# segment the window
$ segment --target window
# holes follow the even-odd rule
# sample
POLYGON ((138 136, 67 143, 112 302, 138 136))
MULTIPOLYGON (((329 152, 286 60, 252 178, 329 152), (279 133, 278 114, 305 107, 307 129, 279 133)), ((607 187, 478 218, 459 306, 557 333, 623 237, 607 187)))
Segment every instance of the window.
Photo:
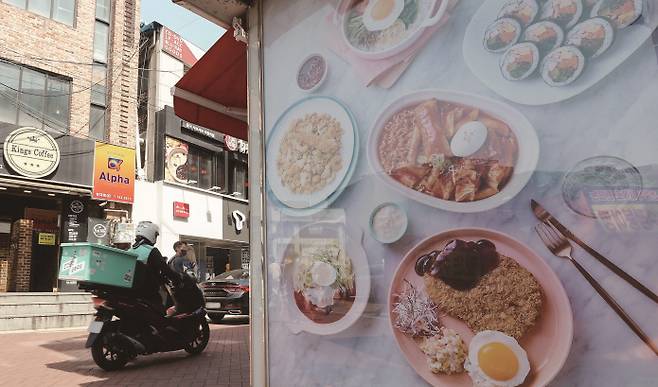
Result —
POLYGON ((96 0, 93 50, 93 58, 94 64, 92 68, 91 102, 91 106, 89 126, 89 135, 94 138, 101 141, 105 140, 107 120, 106 121, 107 95, 107 78, 108 70, 107 66, 110 41, 110 24, 111 4, 110 0, 96 0))
POLYGON ((191 186, 219 193, 226 190, 224 183, 225 179, 224 158, 224 152, 214 152, 201 148, 171 137, 166 137, 165 142, 165 181, 174 182, 191 186))
POLYGON ((62 128, 66 128, 69 115, 69 106, 70 86, 68 82, 54 78, 49 78, 47 82, 47 92, 45 112, 46 124, 49 128, 58 131, 62 131, 62 128))
POLYGON ((92 80, 91 99, 91 103, 97 105, 102 106, 106 106, 106 78, 107 70, 105 65, 99 64, 94 64, 92 67, 92 80))
POLYGON ((27 10, 35 13, 45 17, 50 17, 51 14, 52 0, 29 0, 28 3, 27 10))
POLYGON ((234 194, 235 198, 248 199, 248 173, 247 162, 244 157, 234 153, 229 155, 229 194, 234 194))
POLYGON ((70 26, 74 26, 76 0, 1 0, 5 3, 10 4, 48 18, 61 22, 70 26))
POLYGON ((31 126, 41 129, 49 129, 61 133, 66 133, 69 129, 71 82, 65 79, 6 62, 0 62, 0 121, 16 125, 31 126))
POLYGON ((90 129, 89 132, 89 136, 97 140, 101 141, 105 141, 105 108, 93 105, 91 105, 90 118, 89 125, 90 129))
POLYGON ((104 21, 108 23, 110 22, 110 0, 96 0, 96 19, 98 19, 104 21))
POLYGON ((0 62, 0 121, 10 123, 16 123, 17 117, 18 91, 20 87, 20 68, 11 64, 0 62))
POLYGON ((99 62, 103 63, 107 63, 108 51, 109 25, 101 21, 97 20, 95 24, 94 36, 93 53, 93 60, 99 62))
POLYGON ((53 14, 52 18, 55 20, 71 26, 73 25, 75 17, 75 0, 54 0, 53 5, 53 14))

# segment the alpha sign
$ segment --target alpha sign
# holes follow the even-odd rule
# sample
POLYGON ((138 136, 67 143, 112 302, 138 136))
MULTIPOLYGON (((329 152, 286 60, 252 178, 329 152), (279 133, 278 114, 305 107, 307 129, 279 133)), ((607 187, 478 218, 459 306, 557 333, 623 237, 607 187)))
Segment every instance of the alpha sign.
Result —
POLYGON ((60 152, 59 147, 54 138, 44 131, 31 127, 22 127, 11 132, 6 138, 4 142, 4 159, 7 165, 15 172, 25 177, 34 178, 41 178, 53 174, 58 167, 60 162, 60 152))

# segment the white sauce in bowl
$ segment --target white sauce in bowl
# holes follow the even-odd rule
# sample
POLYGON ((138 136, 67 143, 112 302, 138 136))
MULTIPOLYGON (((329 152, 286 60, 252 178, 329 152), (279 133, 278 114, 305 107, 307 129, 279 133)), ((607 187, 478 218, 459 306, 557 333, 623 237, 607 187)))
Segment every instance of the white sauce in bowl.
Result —
POLYGON ((406 230, 407 226, 407 217, 404 211, 395 204, 389 203, 376 208, 371 219, 371 229, 374 236, 378 241, 385 243, 391 243, 400 239, 406 230))

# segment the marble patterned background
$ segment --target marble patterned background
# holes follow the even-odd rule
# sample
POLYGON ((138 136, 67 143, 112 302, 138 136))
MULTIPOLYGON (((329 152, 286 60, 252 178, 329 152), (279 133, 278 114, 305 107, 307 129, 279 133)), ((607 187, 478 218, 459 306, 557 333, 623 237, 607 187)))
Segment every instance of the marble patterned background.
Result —
MULTIPOLYGON (((371 301, 356 325, 332 337, 293 332, 288 325, 287 304, 293 301, 284 298, 279 288, 280 248, 299 226, 313 219, 289 219, 271 204, 268 208, 268 297, 269 373, 271 386, 409 386, 426 384, 406 362, 390 331, 385 303, 391 279, 402 256, 422 239, 448 229, 463 227, 486 227, 506 233, 525 243, 545 259, 561 280, 570 299, 574 320, 574 334, 571 353, 551 386, 655 386, 658 382, 658 358, 643 344, 569 263, 551 255, 531 229, 537 222, 530 209, 530 198, 538 200, 562 222, 593 247, 654 290, 658 292, 658 240, 655 230, 621 233, 609 231, 595 220, 577 215, 566 206, 560 193, 563 175, 580 160, 597 155, 619 156, 641 169, 646 184, 658 183, 658 64, 653 42, 649 40, 623 64, 595 86, 569 100, 545 106, 526 106, 508 103, 527 117, 537 132, 541 149, 537 168, 524 190, 507 203, 493 210, 475 214, 462 214, 443 211, 406 199, 390 189, 372 174, 365 157, 367 138, 381 108, 405 93, 428 88, 459 90, 505 101, 487 88, 471 73, 463 61, 462 44, 465 28, 482 1, 460 0, 447 24, 436 33, 392 89, 363 88, 347 63, 326 48, 328 30, 325 23, 333 1, 305 0, 303 8, 285 0, 269 0, 265 6, 265 65, 266 133, 288 106, 307 95, 296 89, 295 73, 300 61, 310 53, 320 52, 328 59, 329 73, 326 82, 315 94, 334 96, 346 104, 355 116, 361 139, 357 170, 346 189, 323 216, 337 217, 353 228, 364 230, 363 245, 369 260, 372 282, 371 301), (392 245, 379 244, 367 233, 368 218, 374 206, 386 201, 399 202, 409 214, 409 229, 404 238, 392 245)), ((648 334, 658 341, 658 307, 577 247, 574 255, 626 309, 648 334)))

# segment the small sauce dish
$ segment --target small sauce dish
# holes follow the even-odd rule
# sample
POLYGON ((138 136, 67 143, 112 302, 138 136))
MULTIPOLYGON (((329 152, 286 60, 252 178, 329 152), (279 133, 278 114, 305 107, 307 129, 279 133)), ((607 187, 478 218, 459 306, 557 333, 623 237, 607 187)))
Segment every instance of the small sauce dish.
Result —
POLYGON ((398 204, 390 202, 379 204, 372 212, 369 221, 369 227, 372 237, 381 243, 388 244, 398 241, 406 233, 408 225, 408 218, 406 212, 398 204))

